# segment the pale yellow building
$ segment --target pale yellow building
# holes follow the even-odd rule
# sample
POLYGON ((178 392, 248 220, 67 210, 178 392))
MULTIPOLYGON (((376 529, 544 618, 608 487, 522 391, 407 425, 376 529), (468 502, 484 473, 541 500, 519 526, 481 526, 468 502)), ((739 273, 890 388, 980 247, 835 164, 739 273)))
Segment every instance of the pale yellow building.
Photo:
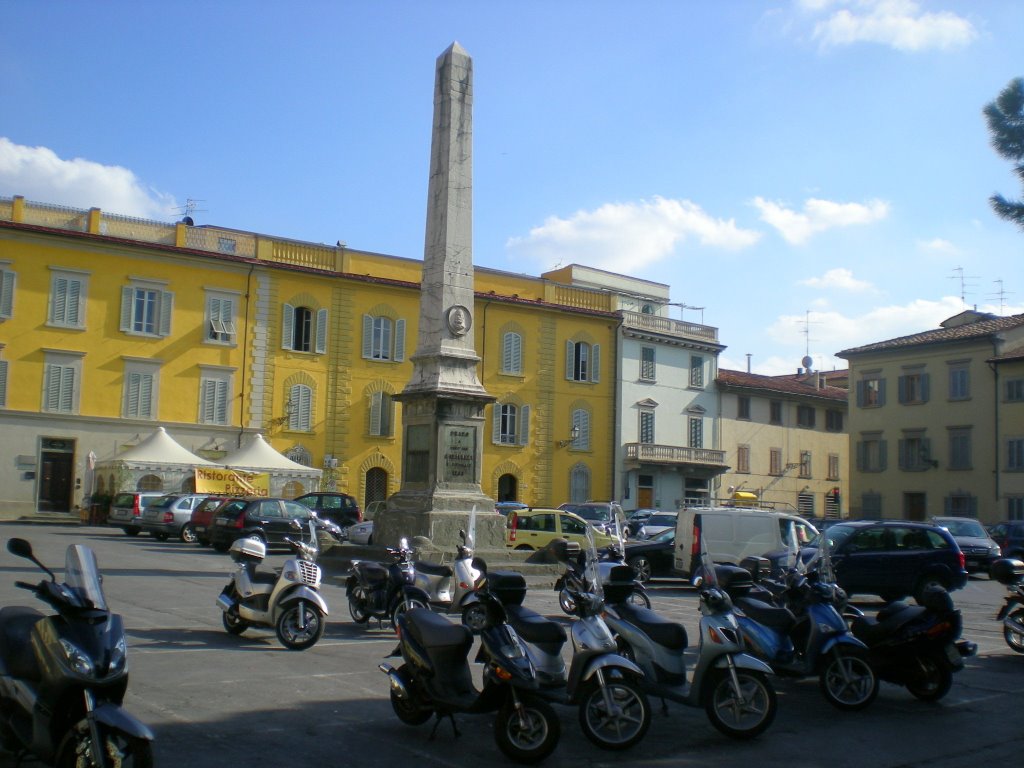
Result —
POLYGON ((736 492, 752 492, 759 501, 813 518, 847 517, 848 462, 847 407, 847 389, 829 385, 829 375, 816 372, 803 372, 796 376, 767 376, 731 370, 719 370, 716 382, 720 394, 719 413, 720 442, 729 468, 719 479, 718 497, 726 499, 736 492))
MULTIPOLYGON (((171 224, 29 202, 19 197, 0 199, 0 497, 0 505, 17 510, 72 510, 91 492, 120 490, 92 475, 92 465, 113 458, 162 426, 185 448, 214 462, 260 434, 276 449, 300 464, 324 468, 322 486, 352 493, 363 505, 395 493, 400 481, 401 415, 393 398, 409 381, 418 326, 421 261, 183 222, 171 224)), ((483 491, 493 497, 542 505, 610 496, 614 430, 614 351, 618 318, 607 294, 548 279, 476 268, 474 330, 482 384, 498 400, 489 413, 482 477, 483 491)), ((291 494, 311 490, 292 484, 291 494)))
POLYGON ((968 310, 943 322, 938 329, 858 347, 837 354, 850 362, 850 441, 854 461, 851 479, 851 512, 857 516, 923 520, 936 515, 973 516, 988 524, 1022 512, 1024 457, 1024 366, 1020 361, 1024 341, 1024 315, 1001 317, 968 310))

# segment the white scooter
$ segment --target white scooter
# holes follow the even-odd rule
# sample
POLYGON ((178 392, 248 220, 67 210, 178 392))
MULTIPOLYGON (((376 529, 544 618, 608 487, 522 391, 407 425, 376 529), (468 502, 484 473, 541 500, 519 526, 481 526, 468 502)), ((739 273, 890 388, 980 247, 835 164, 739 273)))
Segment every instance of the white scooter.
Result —
POLYGON ((328 606, 318 591, 322 578, 322 571, 315 561, 319 551, 315 525, 311 519, 309 527, 310 544, 285 538, 286 543, 294 550, 296 556, 287 560, 279 573, 258 572, 256 568, 265 558, 266 548, 262 541, 247 538, 236 540, 229 549, 230 556, 238 567, 216 601, 223 612, 223 625, 228 634, 238 635, 251 626, 274 627, 279 641, 289 650, 304 650, 314 645, 323 636, 328 606))
POLYGON ((458 531, 462 542, 456 545, 456 556, 452 565, 436 564, 417 560, 414 565, 415 571, 414 584, 428 595, 431 608, 440 612, 461 614, 463 623, 475 632, 479 632, 487 621, 486 609, 477 594, 477 589, 486 573, 486 564, 480 559, 474 557, 476 508, 475 505, 469 516, 468 529, 458 531))

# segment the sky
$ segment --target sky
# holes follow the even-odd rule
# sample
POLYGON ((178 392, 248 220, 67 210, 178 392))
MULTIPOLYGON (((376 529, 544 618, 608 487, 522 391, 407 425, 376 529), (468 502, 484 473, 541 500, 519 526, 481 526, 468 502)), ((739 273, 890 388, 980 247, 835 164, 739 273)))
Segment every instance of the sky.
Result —
POLYGON ((224 0, 40 2, 4 3, 0 48, 0 195, 172 222, 189 210, 195 222, 417 259, 423 258, 435 60, 455 40, 473 57, 473 261, 479 266, 532 275, 574 262, 669 285, 672 317, 719 328, 720 367, 771 375, 794 373, 807 353, 817 370, 845 369, 840 350, 930 329, 968 307, 1001 315, 1024 312, 1024 231, 994 215, 987 200, 994 192, 1018 201, 1024 193, 1010 163, 992 149, 982 111, 1014 77, 1024 77, 1024 0, 636 0, 381 0, 290 3, 224 0))

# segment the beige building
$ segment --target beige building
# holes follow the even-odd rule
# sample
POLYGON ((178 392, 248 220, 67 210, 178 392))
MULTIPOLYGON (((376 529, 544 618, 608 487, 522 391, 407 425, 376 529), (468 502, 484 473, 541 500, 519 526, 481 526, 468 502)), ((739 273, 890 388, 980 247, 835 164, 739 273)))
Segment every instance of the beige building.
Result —
POLYGON ((848 485, 847 389, 829 384, 829 375, 816 372, 802 372, 795 376, 767 376, 721 369, 718 374, 720 444, 724 450, 728 471, 719 478, 718 497, 725 498, 738 491, 753 493, 761 501, 811 517, 834 518, 847 516, 846 490, 848 485))
POLYGON ((935 515, 971 516, 989 524, 1024 511, 1024 315, 1001 317, 967 310, 943 322, 938 329, 845 350, 837 355, 850 362, 850 441, 854 459, 851 480, 851 515, 922 520, 935 515))

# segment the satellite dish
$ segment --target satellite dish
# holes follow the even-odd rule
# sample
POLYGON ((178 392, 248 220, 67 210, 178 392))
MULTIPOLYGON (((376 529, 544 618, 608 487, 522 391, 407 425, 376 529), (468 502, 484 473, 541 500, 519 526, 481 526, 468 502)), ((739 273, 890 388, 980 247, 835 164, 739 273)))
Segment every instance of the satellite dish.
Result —
POLYGON ((807 355, 802 358, 802 364, 805 369, 809 371, 813 363, 813 357, 807 355))
POLYGON ((186 216, 182 219, 182 223, 188 226, 194 226, 194 222, 192 218, 190 216, 186 216))

